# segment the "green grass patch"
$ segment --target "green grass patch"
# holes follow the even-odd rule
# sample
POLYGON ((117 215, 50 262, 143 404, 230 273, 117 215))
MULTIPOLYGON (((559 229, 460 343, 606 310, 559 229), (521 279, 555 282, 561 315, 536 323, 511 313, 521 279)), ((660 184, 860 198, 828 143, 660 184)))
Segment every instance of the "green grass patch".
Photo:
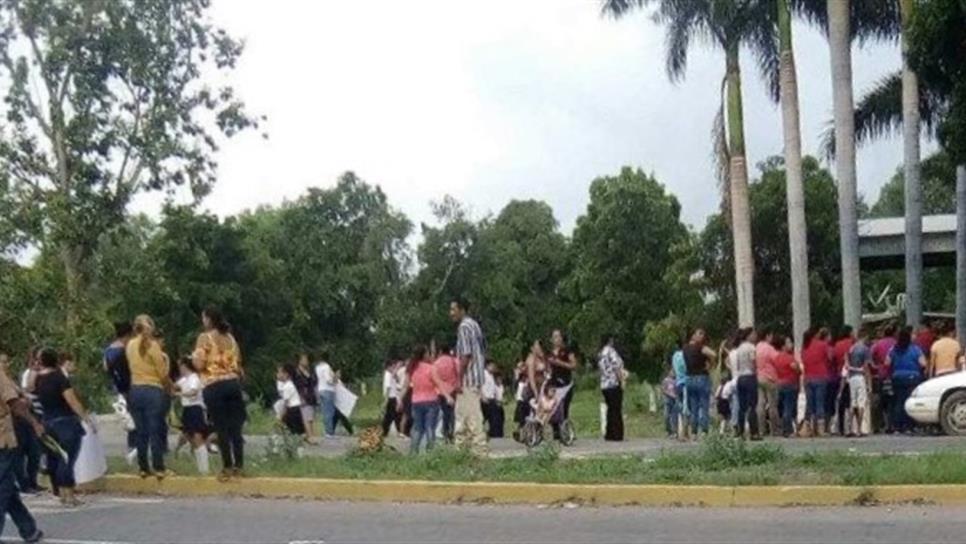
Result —
MULTIPOLYGON (((251 476, 350 479, 515 482, 594 484, 658 484, 743 486, 754 485, 811 485, 824 484, 859 486, 909 484, 966 484, 966 457, 955 451, 916 456, 868 456, 845 453, 815 453, 791 456, 775 445, 749 445, 730 438, 712 438, 693 452, 667 453, 653 460, 638 456, 561 459, 556 446, 549 445, 523 457, 504 459, 479 458, 462 451, 443 447, 427 455, 411 456, 390 451, 372 455, 350 454, 336 459, 310 458, 288 460, 252 451, 247 469, 251 476)), ((183 456, 171 462, 172 468, 180 474, 194 474, 194 464, 183 456)), ((131 473, 135 472, 117 457, 108 461, 112 473, 131 473)))

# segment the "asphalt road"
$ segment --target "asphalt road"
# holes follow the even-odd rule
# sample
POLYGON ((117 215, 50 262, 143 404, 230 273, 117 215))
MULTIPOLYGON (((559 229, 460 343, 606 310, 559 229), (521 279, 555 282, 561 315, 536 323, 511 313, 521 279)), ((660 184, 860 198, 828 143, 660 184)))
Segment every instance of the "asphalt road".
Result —
MULTIPOLYGON (((474 543, 543 543, 562 544, 592 542, 599 544, 623 542, 778 543, 833 542, 868 543, 963 542, 966 531, 966 508, 919 506, 816 509, 716 509, 566 508, 408 505, 219 499, 213 500, 140 499, 97 496, 79 510, 62 510, 49 499, 32 499, 30 503, 50 544, 262 544, 383 542, 395 544, 474 543)), ((14 541, 9 521, 5 541, 14 541)))

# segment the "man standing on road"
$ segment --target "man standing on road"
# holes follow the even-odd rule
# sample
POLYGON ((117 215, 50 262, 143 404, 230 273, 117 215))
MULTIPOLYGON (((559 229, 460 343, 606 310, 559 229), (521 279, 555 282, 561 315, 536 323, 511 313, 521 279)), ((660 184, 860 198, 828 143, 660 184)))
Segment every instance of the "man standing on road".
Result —
POLYGON ((8 513, 15 524, 22 539, 29 543, 39 542, 43 537, 43 533, 38 529, 34 519, 22 501, 15 477, 15 463, 18 458, 16 437, 14 429, 13 414, 29 423, 38 437, 44 436, 44 428, 33 416, 25 403, 21 398, 18 390, 5 373, 0 373, 0 426, 0 534, 2 534, 4 522, 8 513))
POLYGON ((484 432, 481 408, 481 389, 484 379, 486 348, 483 332, 478 322, 468 316, 469 306, 465 300, 457 299, 450 304, 449 316, 458 326, 456 355, 460 363, 461 389, 457 398, 456 409, 457 426, 461 429, 455 440, 457 446, 468 445, 475 448, 485 448, 486 436, 484 432))

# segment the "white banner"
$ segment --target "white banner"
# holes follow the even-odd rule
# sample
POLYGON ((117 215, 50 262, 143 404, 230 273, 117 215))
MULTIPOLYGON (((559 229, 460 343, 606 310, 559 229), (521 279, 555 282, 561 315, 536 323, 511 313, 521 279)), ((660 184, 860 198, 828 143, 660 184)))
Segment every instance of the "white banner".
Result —
POLYGON ((356 404, 358 397, 344 386, 341 382, 335 385, 335 406, 346 418, 350 418, 356 404))
POLYGON ((74 467, 74 475, 77 484, 84 484, 98 479, 104 476, 107 471, 107 465, 105 452, 100 438, 94 429, 85 422, 83 426, 86 433, 82 440, 77 461, 74 467))

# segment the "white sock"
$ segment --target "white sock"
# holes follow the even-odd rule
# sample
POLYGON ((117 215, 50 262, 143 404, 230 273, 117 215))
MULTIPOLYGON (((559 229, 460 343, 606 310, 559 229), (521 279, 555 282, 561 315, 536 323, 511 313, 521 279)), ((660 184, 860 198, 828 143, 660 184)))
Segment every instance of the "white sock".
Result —
POLYGON ((206 447, 204 445, 193 450, 199 474, 206 475, 209 473, 209 454, 206 447))

